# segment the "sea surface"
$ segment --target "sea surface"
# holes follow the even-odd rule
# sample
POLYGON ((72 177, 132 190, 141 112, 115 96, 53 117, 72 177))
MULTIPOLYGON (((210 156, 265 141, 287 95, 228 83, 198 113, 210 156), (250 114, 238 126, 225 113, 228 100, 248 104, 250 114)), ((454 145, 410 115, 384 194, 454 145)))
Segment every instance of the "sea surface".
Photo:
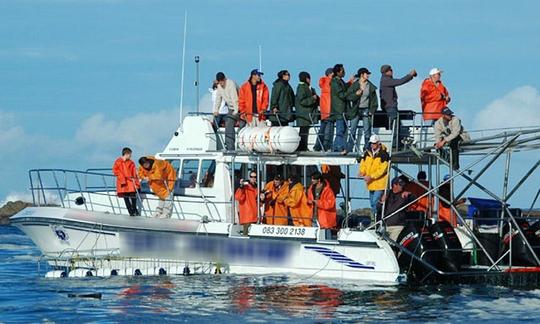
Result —
POLYGON ((540 289, 518 289, 496 286, 454 285, 432 286, 409 288, 405 287, 368 285, 354 282, 328 281, 286 276, 255 276, 207 275, 164 277, 125 277, 70 279, 44 279, 44 267, 38 268, 40 253, 34 244, 19 230, 10 226, 0 226, 0 322, 74 322, 147 322, 166 321, 207 323, 272 322, 291 322, 299 323, 322 322, 336 322, 425 321, 442 322, 496 320, 501 321, 517 321, 522 320, 538 322, 540 315, 540 289), (79 295, 96 295, 101 293, 101 298, 83 297, 79 295))

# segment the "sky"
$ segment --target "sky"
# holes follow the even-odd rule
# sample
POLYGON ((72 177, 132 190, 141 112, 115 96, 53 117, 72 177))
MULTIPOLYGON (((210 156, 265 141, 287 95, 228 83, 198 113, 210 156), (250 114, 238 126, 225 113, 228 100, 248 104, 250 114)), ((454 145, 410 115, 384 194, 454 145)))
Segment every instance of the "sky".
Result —
MULTIPOLYGON (((179 124, 184 12, 188 12, 188 29, 186 54, 184 112, 195 110, 196 99, 194 55, 200 56, 201 110, 208 111, 208 88, 217 71, 224 71, 228 77, 240 83, 246 80, 250 70, 259 66, 258 47, 262 45, 262 67, 267 83, 271 83, 280 69, 288 69, 292 74, 295 88, 299 71, 309 71, 315 80, 336 63, 344 63, 348 76, 363 65, 373 71, 372 80, 378 85, 381 64, 391 64, 398 77, 416 67, 420 77, 399 89, 400 107, 419 111, 418 93, 421 81, 432 67, 444 69, 443 80, 452 98, 451 106, 467 129, 531 126, 540 126, 539 38, 540 26, 538 1, 465 1, 268 1, 52 0, 0 0, 0 148, 0 201, 28 197, 28 168, 65 168, 82 170, 93 167, 110 167, 123 146, 133 147, 136 156, 158 152, 163 148, 179 124)), ((518 156, 510 175, 514 183, 538 158, 537 152, 518 156)), ((536 192, 540 177, 535 173, 524 191, 512 199, 516 205, 528 206, 536 192)), ((488 182, 500 189, 501 185, 493 179, 502 179, 502 164, 498 163, 486 176, 488 182)))

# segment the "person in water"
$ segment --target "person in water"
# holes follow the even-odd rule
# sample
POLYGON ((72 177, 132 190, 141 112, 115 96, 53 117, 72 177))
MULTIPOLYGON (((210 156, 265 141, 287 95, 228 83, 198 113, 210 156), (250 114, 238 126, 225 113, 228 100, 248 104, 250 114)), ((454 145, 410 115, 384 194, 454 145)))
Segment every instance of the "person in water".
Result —
POLYGON ((128 147, 124 147, 121 152, 122 156, 116 159, 112 168, 112 172, 116 177, 116 187, 118 196, 123 198, 128 212, 130 216, 139 216, 140 214, 137 207, 137 199, 136 192, 140 187, 140 183, 137 175, 135 163, 131 160, 132 154, 132 150, 128 147))

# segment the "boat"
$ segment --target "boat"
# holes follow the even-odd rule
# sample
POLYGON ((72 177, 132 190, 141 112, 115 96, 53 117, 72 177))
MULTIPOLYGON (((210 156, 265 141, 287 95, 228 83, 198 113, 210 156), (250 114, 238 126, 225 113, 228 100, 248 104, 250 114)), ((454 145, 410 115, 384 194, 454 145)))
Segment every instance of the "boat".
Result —
MULTIPOLYGON (((185 118, 163 150, 155 154, 155 158, 169 161, 178 173, 173 196, 172 218, 152 218, 158 203, 157 197, 145 185, 137 195, 141 216, 131 217, 115 192, 115 178, 109 169, 68 170, 64 169, 37 169, 29 171, 30 188, 36 207, 27 208, 12 217, 10 222, 29 236, 38 247, 47 266, 46 277, 75 277, 127 275, 224 274, 258 275, 289 274, 307 278, 323 278, 364 281, 392 285, 415 281, 481 278, 524 272, 516 269, 529 269, 540 264, 536 253, 530 257, 536 264, 529 266, 512 265, 512 247, 502 256, 489 252, 478 232, 480 218, 464 220, 453 206, 460 223, 456 228, 441 227, 434 233, 426 219, 404 231, 397 241, 390 239, 379 222, 369 225, 349 225, 354 214, 351 205, 354 190, 363 185, 361 177, 350 176, 357 167, 361 150, 349 155, 314 152, 295 152, 298 142, 298 130, 290 126, 278 127, 263 126, 238 131, 237 151, 223 151, 223 129, 215 131, 211 114, 193 113, 185 118), (247 234, 238 223, 238 208, 234 199, 235 185, 252 169, 257 171, 263 184, 277 168, 284 174, 294 169, 300 175, 305 187, 309 185, 309 174, 323 165, 340 166, 346 176, 341 182, 340 227, 330 235, 315 222, 313 227, 265 224, 260 207, 257 223, 250 226, 247 234), (444 236, 446 245, 429 245, 426 240, 444 236), (481 253, 487 261, 484 265, 471 259, 481 253), (450 265, 450 269, 440 262, 446 258, 450 265)), ((428 168, 433 184, 426 188, 426 195, 438 203, 446 200, 437 192, 438 188, 458 177, 469 179, 468 187, 478 184, 478 178, 492 162, 472 178, 466 171, 488 158, 494 160, 511 149, 515 151, 537 149, 540 129, 521 130, 476 139, 462 146, 463 154, 477 155, 479 159, 457 172, 453 172, 446 161, 433 149, 430 140, 431 126, 416 123, 416 112, 400 112, 400 118, 409 123, 402 126, 401 132, 407 134, 406 148, 392 153, 391 168, 402 174, 408 174, 400 165, 421 165, 428 168), (451 177, 443 182, 439 175, 446 166, 451 177)), ((501 213, 497 214, 495 233, 501 234, 504 222, 507 231, 515 231, 529 251, 535 251, 510 209, 506 199, 496 197, 501 213)), ((392 130, 376 121, 374 130, 388 146, 397 148, 392 130)), ((309 136, 310 148, 317 140, 315 125, 309 136)), ((430 210, 436 221, 438 210, 430 210)), ((526 175, 532 174, 539 162, 526 175)), ((510 192, 518 189, 524 181, 510 192)))

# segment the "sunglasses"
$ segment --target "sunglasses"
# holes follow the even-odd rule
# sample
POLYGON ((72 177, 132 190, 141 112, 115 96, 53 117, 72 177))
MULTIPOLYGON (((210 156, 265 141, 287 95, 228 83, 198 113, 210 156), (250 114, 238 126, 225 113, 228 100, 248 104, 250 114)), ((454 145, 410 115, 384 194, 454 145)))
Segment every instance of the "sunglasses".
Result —
POLYGON ((250 175, 250 178, 257 178, 257 176, 250 175))

